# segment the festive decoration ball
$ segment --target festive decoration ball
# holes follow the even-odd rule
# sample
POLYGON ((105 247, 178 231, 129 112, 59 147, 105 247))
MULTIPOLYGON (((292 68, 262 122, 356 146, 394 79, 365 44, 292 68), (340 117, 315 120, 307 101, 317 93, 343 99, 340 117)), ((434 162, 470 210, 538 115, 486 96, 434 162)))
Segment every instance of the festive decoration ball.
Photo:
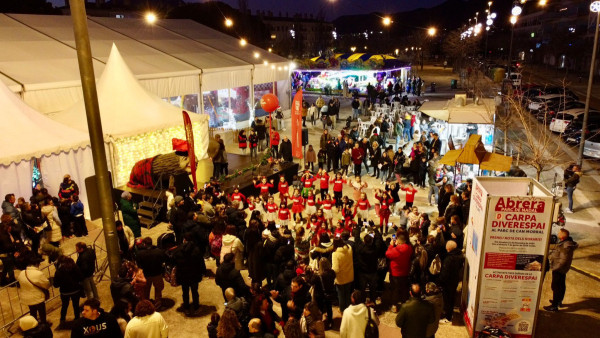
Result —
POLYGON ((277 96, 271 93, 263 95, 260 101, 261 107, 267 112, 272 112, 276 110, 279 105, 279 102, 277 96))

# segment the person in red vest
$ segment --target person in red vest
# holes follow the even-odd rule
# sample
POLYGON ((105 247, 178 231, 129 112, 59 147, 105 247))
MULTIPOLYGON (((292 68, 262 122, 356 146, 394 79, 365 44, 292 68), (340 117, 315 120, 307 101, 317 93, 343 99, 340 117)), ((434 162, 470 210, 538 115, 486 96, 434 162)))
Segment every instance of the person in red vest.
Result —
POLYGON ((244 209, 244 205, 246 202, 246 198, 239 190, 239 185, 234 187, 234 192, 230 195, 230 199, 233 203, 233 201, 239 201, 239 210, 244 209))
POLYGON ((322 207, 323 215, 328 226, 332 227, 332 220, 333 216, 332 213, 332 209, 335 203, 335 200, 332 194, 329 194, 327 199, 323 200, 322 200, 318 202, 322 207))
POLYGON ((321 168, 318 172, 316 176, 320 183, 320 196, 322 200, 326 199, 326 198, 328 194, 330 176, 328 174, 325 170, 321 168))
POLYGON ((279 151, 280 135, 276 130, 272 128, 271 131, 272 144, 271 145, 272 152, 271 154, 273 158, 278 158, 279 156, 279 151))
POLYGON ((347 183, 346 177, 342 176, 341 172, 337 172, 339 173, 336 173, 336 177, 329 182, 334 184, 333 189, 333 191, 335 199, 335 205, 339 210, 342 204, 343 188, 343 184, 347 183))
POLYGON ((285 203, 280 203, 280 208, 279 206, 278 214, 279 224, 282 226, 288 226, 288 224, 290 216, 290 211, 285 203))
POLYGON ((369 209, 371 206, 369 201, 367 198, 366 193, 361 193, 360 199, 357 202, 355 206, 354 211, 353 217, 357 217, 355 216, 358 215, 359 225, 361 221, 363 222, 367 222, 368 220, 368 215, 369 209))
POLYGON ((259 182, 258 184, 256 180, 253 180, 253 181, 255 188, 259 188, 260 190, 260 196, 262 197, 263 201, 267 201, 269 196, 269 189, 274 187, 273 183, 274 181, 272 178, 268 184, 266 176, 262 176, 260 184, 259 182))
POLYGON ((242 152, 242 154, 245 154, 247 146, 247 137, 244 129, 241 129, 238 135, 238 145, 242 152))
POLYGON ((275 221, 277 213, 278 208, 274 201, 274 197, 270 196, 264 208, 266 212, 267 216, 267 221, 275 221))
POLYGON ((308 192, 312 190, 313 188, 313 182, 317 180, 317 179, 309 170, 305 170, 305 173, 301 176, 301 181, 303 184, 302 192, 301 196, 305 198, 308 196, 308 192))
POLYGON ((285 176, 284 175, 280 175, 280 180, 278 184, 278 188, 280 201, 287 204, 287 200, 289 196, 289 183, 285 180, 285 176))
POLYGON ((292 206, 292 211, 294 219, 297 224, 300 224, 302 217, 302 213, 304 209, 304 200, 297 189, 296 189, 292 198, 293 203, 292 206))
POLYGON ((389 192, 381 190, 382 189, 377 189, 376 194, 375 192, 375 197, 380 203, 379 218, 380 216, 380 225, 383 229, 382 233, 385 237, 388 231, 388 224, 389 218, 391 214, 391 206, 395 203, 389 192))
POLYGON ((408 186, 401 185, 401 190, 406 192, 406 204, 409 208, 413 206, 414 198, 415 200, 415 195, 418 191, 414 186, 412 182, 408 184, 408 186))
POLYGON ((308 194, 307 198, 305 199, 306 205, 305 211, 307 216, 309 218, 317 212, 316 203, 316 199, 313 191, 311 189, 308 194))

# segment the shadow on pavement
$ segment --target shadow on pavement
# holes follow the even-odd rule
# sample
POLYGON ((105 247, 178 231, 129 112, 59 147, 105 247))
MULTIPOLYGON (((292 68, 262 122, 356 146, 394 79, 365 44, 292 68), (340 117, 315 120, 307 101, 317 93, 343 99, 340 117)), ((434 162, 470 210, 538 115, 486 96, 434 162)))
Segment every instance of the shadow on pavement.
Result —
POLYGON ((539 311, 538 316, 538 321, 536 327, 536 337, 574 337, 573 332, 576 327, 577 337, 592 337, 597 336, 600 331, 600 321, 587 315, 570 313, 570 311, 574 311, 581 308, 592 309, 596 313, 600 304, 600 300, 596 298, 590 300, 591 302, 586 301, 575 303, 570 305, 566 305, 567 310, 562 310, 558 312, 539 311))

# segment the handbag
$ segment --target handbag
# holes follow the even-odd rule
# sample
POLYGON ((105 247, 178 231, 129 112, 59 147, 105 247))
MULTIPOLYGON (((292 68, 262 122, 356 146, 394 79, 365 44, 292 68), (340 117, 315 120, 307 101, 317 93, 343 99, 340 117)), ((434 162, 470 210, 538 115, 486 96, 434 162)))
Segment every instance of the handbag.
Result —
POLYGON ((387 270, 388 268, 387 260, 385 257, 381 257, 377 259, 377 269, 380 271, 387 270))
POLYGON ((432 275, 436 275, 440 273, 441 269, 441 260, 439 254, 436 254, 435 258, 433 260, 430 265, 429 270, 430 274, 432 275))
POLYGON ((35 287, 39 289, 39 290, 43 292, 45 300, 48 300, 50 297, 50 293, 48 289, 43 288, 32 282, 29 278, 27 274, 27 270, 25 270, 25 274, 26 278, 29 282, 31 284, 35 287))

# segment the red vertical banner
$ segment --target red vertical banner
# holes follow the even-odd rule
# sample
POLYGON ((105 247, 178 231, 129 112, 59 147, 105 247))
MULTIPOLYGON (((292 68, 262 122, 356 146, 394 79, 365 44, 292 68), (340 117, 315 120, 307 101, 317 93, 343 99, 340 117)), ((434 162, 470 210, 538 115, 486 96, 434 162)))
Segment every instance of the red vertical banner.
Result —
POLYGON ((301 90, 298 90, 294 97, 292 104, 291 115, 291 131, 292 153, 293 157, 300 159, 304 158, 303 157, 302 146, 302 103, 303 99, 301 90))
POLYGON ((186 111, 182 111, 186 136, 186 140, 188 144, 188 156, 190 163, 191 174, 194 187, 194 191, 197 192, 196 166, 196 162, 195 153, 193 129, 191 121, 189 116, 186 111))

